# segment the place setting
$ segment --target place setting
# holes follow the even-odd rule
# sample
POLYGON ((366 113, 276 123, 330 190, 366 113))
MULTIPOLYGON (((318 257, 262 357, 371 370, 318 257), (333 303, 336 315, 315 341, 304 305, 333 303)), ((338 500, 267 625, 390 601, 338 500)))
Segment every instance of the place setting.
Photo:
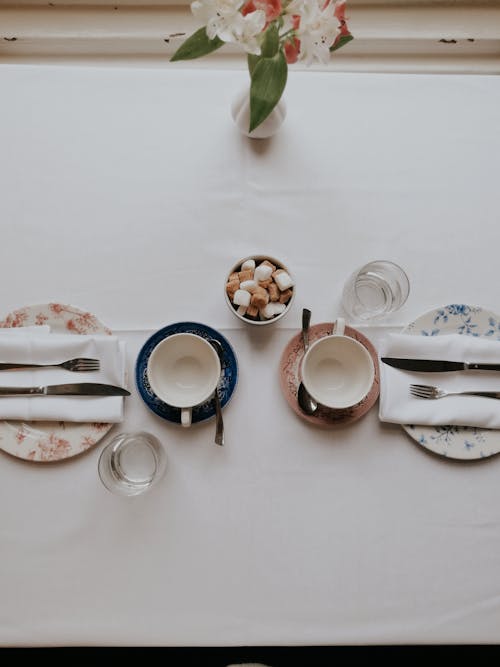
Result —
POLYGON ((24 307, 9 313, 0 323, 0 449, 18 458, 41 463, 65 460, 83 453, 98 443, 115 424, 123 420, 124 398, 131 395, 126 386, 126 363, 125 344, 91 313, 59 302, 24 307))
POLYGON ((465 461, 483 459, 500 452, 500 415, 497 402, 500 396, 500 318, 494 313, 477 306, 452 304, 430 310, 397 332, 386 333, 376 347, 355 325, 366 328, 390 322, 386 317, 399 310, 408 298, 410 285, 404 270, 392 262, 375 260, 351 274, 344 287, 342 297, 342 312, 354 325, 348 325, 341 316, 335 322, 310 325, 311 312, 304 307, 302 315, 302 330, 289 341, 280 359, 280 382, 283 395, 296 415, 311 424, 328 428, 353 423, 365 415, 380 398, 378 415, 381 422, 400 424, 411 439, 430 452, 447 458, 465 461))
POLYGON ((477 306, 462 304, 450 304, 427 312, 408 325, 401 333, 389 335, 380 347, 381 371, 380 420, 401 424, 406 433, 421 446, 434 454, 462 461, 484 459, 500 452, 500 416, 498 400, 500 396, 500 318, 494 313, 477 306))
MULTIPOLYGON (((378 404, 379 421, 401 425, 410 438, 427 450, 444 457, 461 460, 482 459, 500 452, 500 418, 496 403, 500 397, 500 319, 493 313, 474 306, 454 304, 431 310, 401 330, 387 333, 375 345, 370 338, 370 325, 383 323, 407 301, 410 282, 401 266, 385 260, 363 265, 348 278, 342 293, 342 313, 329 322, 314 323, 311 310, 303 308, 300 326, 285 346, 277 363, 282 395, 296 417, 313 426, 327 429, 356 423, 378 404)), ((115 425, 124 421, 124 400, 134 400, 137 394, 152 413, 174 428, 189 429, 213 420, 212 444, 225 446, 223 413, 232 398, 238 384, 239 364, 233 345, 224 334, 209 325, 191 320, 170 323, 147 336, 135 359, 134 379, 127 377, 125 343, 91 313, 59 302, 18 308, 0 321, 0 449, 16 457, 38 463, 61 461, 81 454, 99 443, 115 425)), ((295 279, 284 262, 267 255, 250 255, 233 264, 224 278, 224 299, 237 320, 253 327, 272 325, 288 313, 295 296, 295 279)), ((106 488, 121 495, 138 496, 162 478, 167 468, 166 451, 156 436, 138 429, 115 435, 102 451, 98 465, 100 478, 106 488)))

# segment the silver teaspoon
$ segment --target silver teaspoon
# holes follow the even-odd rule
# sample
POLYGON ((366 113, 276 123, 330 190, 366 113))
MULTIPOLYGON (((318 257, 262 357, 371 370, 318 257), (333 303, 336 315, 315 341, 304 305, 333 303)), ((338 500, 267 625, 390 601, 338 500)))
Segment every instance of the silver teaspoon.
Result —
MULTIPOLYGON (((305 414, 311 415, 315 413, 318 406, 315 400, 310 395, 302 382, 301 382, 298 389, 298 402, 300 407, 305 414)), ((303 309, 302 318, 302 336, 304 348, 304 352, 306 352, 309 346, 309 330, 311 314, 311 311, 307 309, 303 309)))
MULTIPOLYGON (((214 400, 216 416, 216 428, 215 443, 221 446, 224 446, 224 429, 221 405, 217 386, 214 392, 214 400)), ((209 339, 209 341, 216 351, 219 357, 222 372, 224 352, 221 343, 215 339, 209 339)))

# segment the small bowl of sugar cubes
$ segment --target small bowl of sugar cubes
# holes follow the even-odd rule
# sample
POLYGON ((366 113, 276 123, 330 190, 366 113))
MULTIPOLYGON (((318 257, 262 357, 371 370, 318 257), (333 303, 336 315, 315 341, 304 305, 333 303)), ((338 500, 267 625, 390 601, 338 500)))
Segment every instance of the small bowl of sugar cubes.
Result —
POLYGON ((230 272, 226 280, 225 289, 226 302, 234 314, 243 321, 251 324, 264 325, 277 321, 288 311, 294 296, 294 281, 285 265, 273 258, 265 255, 255 255, 239 261, 230 272))

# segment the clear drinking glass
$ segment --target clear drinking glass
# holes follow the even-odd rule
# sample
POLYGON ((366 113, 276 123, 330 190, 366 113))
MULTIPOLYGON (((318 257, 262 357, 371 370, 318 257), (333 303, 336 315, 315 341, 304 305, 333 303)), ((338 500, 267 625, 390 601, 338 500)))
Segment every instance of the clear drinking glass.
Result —
POLYGON ((407 275, 401 267, 391 261, 381 260, 368 263, 353 273, 348 280, 344 288, 342 300, 342 306, 350 320, 366 321, 383 317, 401 308, 406 301, 409 294, 410 285, 407 275))
POLYGON ((118 434, 104 449, 99 459, 98 467, 99 477, 106 488, 113 493, 128 496, 133 496, 141 494, 148 490, 162 478, 165 472, 167 463, 166 455, 163 447, 157 438, 151 434, 144 432, 118 434))

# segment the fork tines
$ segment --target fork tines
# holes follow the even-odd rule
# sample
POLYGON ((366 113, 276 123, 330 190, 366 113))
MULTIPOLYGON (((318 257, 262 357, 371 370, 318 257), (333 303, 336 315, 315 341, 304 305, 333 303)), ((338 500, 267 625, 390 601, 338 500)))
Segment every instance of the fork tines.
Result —
POLYGON ((410 394, 415 397, 422 398, 436 398, 438 393, 437 388, 429 385, 411 384, 410 387, 410 394))
POLYGON ((64 368, 71 371, 80 372, 87 372, 98 371, 100 368, 100 363, 98 359, 86 358, 77 358, 68 361, 60 365, 64 368))

